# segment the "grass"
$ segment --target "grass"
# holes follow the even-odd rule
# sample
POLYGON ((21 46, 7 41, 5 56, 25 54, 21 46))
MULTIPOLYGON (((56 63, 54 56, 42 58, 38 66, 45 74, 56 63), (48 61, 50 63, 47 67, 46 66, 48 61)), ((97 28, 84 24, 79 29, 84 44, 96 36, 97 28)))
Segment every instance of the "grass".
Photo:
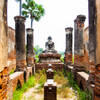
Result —
POLYGON ((20 100, 24 92, 25 92, 30 88, 35 86, 33 85, 37 84, 35 83, 35 79, 33 75, 32 78, 31 76, 27 82, 23 84, 22 88, 16 89, 13 94, 13 100, 20 100))
POLYGON ((13 70, 9 73, 10 75, 14 73, 14 70, 13 70))
MULTIPOLYGON (((86 91, 85 92, 80 89, 74 81, 74 78, 72 74, 65 71, 65 72, 58 71, 54 71, 54 82, 58 83, 57 84, 57 93, 60 97, 66 99, 71 98, 76 95, 77 95, 78 99, 79 100, 91 100, 91 94, 86 91), (71 90, 70 88, 71 87, 75 90, 71 90), (63 76, 66 75, 67 75, 67 77, 63 76)), ((30 100, 30 98, 33 98, 32 100, 34 100, 34 98, 33 96, 37 94, 43 94, 44 90, 43 92, 44 83, 46 82, 46 74, 45 70, 42 70, 35 74, 35 76, 30 77, 29 80, 25 83, 24 84, 22 88, 18 89, 16 89, 13 96, 13 100, 20 100, 24 92, 26 92, 29 88, 34 87, 35 84, 39 84, 39 86, 35 88, 38 90, 36 92, 35 90, 33 94, 35 94, 31 97, 29 97, 29 99, 30 100)))
POLYGON ((37 71, 39 72, 35 74, 35 80, 37 84, 38 84, 40 85, 36 88, 37 90, 37 92, 35 93, 43 94, 44 90, 43 92, 44 83, 45 83, 47 78, 46 77, 46 73, 44 69, 41 71, 42 70, 37 71))
POLYGON ((40 69, 39 72, 35 74, 35 79, 37 84, 38 83, 42 89, 44 86, 45 81, 46 83, 46 74, 44 69, 41 71, 40 69))
POLYGON ((91 97, 91 93, 88 91, 87 90, 83 91, 79 88, 76 82, 74 82, 74 78, 72 74, 71 73, 70 71, 69 73, 67 72, 66 71, 68 79, 68 85, 74 89, 76 91, 77 91, 78 96, 78 100, 92 100, 91 97))
POLYGON ((35 63, 38 63, 39 59, 38 55, 35 55, 35 59, 36 59, 35 63))
POLYGON ((57 90, 57 94, 61 96, 60 97, 64 98, 64 99, 68 98, 67 99, 72 97, 75 96, 74 92, 72 92, 72 91, 68 85, 68 79, 64 77, 64 76, 63 72, 59 71, 56 72, 56 70, 54 73, 55 77, 54 75, 54 80, 58 85, 57 90))
POLYGON ((72 92, 69 87, 66 87, 65 85, 61 85, 63 86, 57 88, 57 92, 62 98, 66 98, 70 97, 70 94, 69 93, 73 94, 72 93, 72 92))
POLYGON ((74 62, 74 55, 73 53, 72 58, 73 64, 74 62))
POLYGON ((61 55, 60 61, 61 60, 64 64, 64 55, 61 55))
POLYGON ((63 73, 61 71, 57 71, 57 73, 55 70, 54 75, 54 82, 57 82, 57 84, 62 84, 62 85, 66 84, 67 81, 66 80, 64 77, 63 73))

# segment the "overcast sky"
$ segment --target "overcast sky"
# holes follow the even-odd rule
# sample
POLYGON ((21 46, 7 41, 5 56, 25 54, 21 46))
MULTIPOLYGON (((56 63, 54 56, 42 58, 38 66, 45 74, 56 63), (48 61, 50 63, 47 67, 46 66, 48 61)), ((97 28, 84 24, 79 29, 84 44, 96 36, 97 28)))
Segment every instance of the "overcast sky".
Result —
MULTIPOLYGON (((39 22, 34 21, 33 23, 34 33, 34 45, 38 45, 43 48, 45 48, 45 43, 47 40, 47 38, 49 35, 52 36, 54 43, 55 41, 55 46, 56 50, 61 51, 65 51, 65 28, 69 27, 73 27, 74 29, 74 19, 78 16, 76 15, 82 14, 86 16, 85 27, 89 26, 88 25, 88 0, 35 0, 37 3, 42 4, 45 9, 45 14, 41 19, 39 22)), ((10 27, 15 28, 14 16, 19 15, 19 3, 14 0, 8 0, 8 24, 10 27)), ((30 19, 27 19, 26 22, 26 28, 30 28, 30 19)), ((24 0, 23 1, 24 3, 24 0)))

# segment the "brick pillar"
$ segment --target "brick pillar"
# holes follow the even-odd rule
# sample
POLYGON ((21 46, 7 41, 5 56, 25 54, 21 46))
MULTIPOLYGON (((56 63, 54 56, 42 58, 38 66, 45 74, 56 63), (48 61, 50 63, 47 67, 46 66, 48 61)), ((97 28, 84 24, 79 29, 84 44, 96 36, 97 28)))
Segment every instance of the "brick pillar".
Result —
POLYGON ((95 23, 94 25, 95 21, 95 1, 93 0, 89 0, 89 58, 90 62, 89 71, 90 72, 89 75, 89 83, 90 83, 94 84, 95 72, 95 62, 94 64, 95 57, 94 59, 95 55, 95 37, 94 39, 95 35, 95 31, 97 31, 93 28, 95 28, 95 23))
POLYGON ((90 20, 89 25, 90 23, 89 28, 90 26, 90 32, 94 33, 90 36, 93 38, 94 38, 94 43, 93 41, 94 49, 94 54, 93 52, 95 64, 96 65, 95 68, 95 91, 94 89, 95 94, 94 92, 95 98, 94 96, 95 100, 100 100, 100 0, 89 0, 89 9, 90 7, 89 12, 89 16, 90 20))
POLYGON ((25 46, 25 18, 21 16, 16 16, 15 18, 14 16, 15 24, 15 34, 16 48, 16 71, 24 71, 26 68, 26 59, 25 46))
POLYGON ((72 62, 72 34, 73 28, 69 27, 67 28, 65 28, 66 36, 66 44, 65 57, 65 63, 67 64, 71 64, 72 62))
POLYGON ((84 49, 83 36, 84 24, 86 17, 83 15, 78 15, 75 21, 74 22, 74 26, 75 30, 74 32, 75 36, 74 39, 74 65, 77 66, 84 66, 84 49))
POLYGON ((84 47, 83 36, 84 24, 86 17, 83 15, 78 15, 76 19, 75 21, 74 19, 74 67, 73 68, 74 80, 76 80, 76 76, 77 72, 84 71, 84 47))
POLYGON ((30 28, 28 28, 27 30, 26 28, 27 34, 27 66, 30 67, 34 66, 34 56, 33 43, 33 32, 34 30, 30 28))

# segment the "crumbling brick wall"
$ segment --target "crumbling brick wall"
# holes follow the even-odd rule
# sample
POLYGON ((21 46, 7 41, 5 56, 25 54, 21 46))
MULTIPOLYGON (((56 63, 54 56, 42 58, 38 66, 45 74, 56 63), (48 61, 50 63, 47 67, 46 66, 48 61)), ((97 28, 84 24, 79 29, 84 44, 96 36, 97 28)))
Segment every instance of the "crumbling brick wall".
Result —
POLYGON ((5 67, 7 67, 7 54, 8 56, 7 52, 8 54, 7 49, 7 17, 6 6, 7 0, 0 0, 0 72, 4 70, 5 67))
POLYGON ((93 75, 93 80, 95 84, 95 88, 94 91, 95 97, 94 95, 95 99, 96 100, 100 100, 100 0, 89 0, 89 33, 90 31, 89 36, 90 38, 91 36, 90 41, 91 44, 90 45, 89 43, 90 47, 93 47, 89 50, 91 54, 91 57, 90 58, 93 63, 95 63, 95 66, 91 68, 94 70, 95 74, 94 73, 90 73, 93 75), (95 79, 94 77, 95 75, 95 79))
POLYGON ((6 68, 3 68, 5 69, 1 72, 0 73, 0 100, 6 100, 7 98, 7 83, 9 79, 8 70, 7 66, 6 68))
POLYGON ((16 69, 16 56, 15 43, 15 30, 10 27, 8 27, 8 62, 9 72, 11 72, 11 71, 16 69))
POLYGON ((96 7, 95 14, 95 20, 96 26, 95 24, 96 36, 96 41, 95 44, 96 42, 95 47, 96 45, 95 50, 95 63, 96 67, 95 76, 95 100, 100 100, 100 0, 96 0, 95 3, 96 7))
POLYGON ((6 100, 7 98, 7 89, 8 75, 7 60, 8 56, 7 43, 7 0, 0 0, 0 100, 6 100))

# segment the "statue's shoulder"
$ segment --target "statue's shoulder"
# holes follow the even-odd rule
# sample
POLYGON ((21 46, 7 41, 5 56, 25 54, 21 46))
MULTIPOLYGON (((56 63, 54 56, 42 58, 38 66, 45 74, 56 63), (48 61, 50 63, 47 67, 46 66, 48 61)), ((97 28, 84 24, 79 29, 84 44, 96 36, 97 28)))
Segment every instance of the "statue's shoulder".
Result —
POLYGON ((48 45, 48 42, 47 42, 44 44, 48 45))
POLYGON ((54 45, 54 42, 51 43, 54 45))

